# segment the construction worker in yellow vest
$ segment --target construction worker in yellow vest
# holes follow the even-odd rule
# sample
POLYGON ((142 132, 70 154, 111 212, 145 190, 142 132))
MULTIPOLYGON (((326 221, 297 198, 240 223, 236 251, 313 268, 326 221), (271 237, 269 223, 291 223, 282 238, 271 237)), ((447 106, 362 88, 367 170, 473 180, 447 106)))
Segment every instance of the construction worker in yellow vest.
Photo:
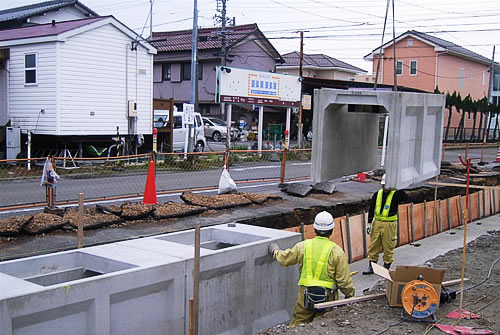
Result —
POLYGON ((365 231, 370 235, 370 243, 368 251, 368 267, 367 271, 363 271, 363 275, 373 274, 372 262, 377 263, 381 249, 383 250, 383 255, 384 267, 389 269, 394 260, 394 251, 397 241, 397 233, 398 207, 401 202, 407 200, 407 196, 405 192, 401 190, 390 190, 385 188, 385 173, 382 178, 381 184, 383 188, 373 194, 370 205, 368 220, 369 223, 365 231))
POLYGON ((346 298, 353 297, 355 292, 346 257, 342 249, 337 245, 329 240, 335 225, 332 215, 324 210, 315 216, 314 226, 316 237, 298 243, 290 249, 280 250, 276 242, 269 245, 269 254, 283 266, 299 264, 300 278, 298 283, 299 287, 297 301, 293 311, 293 319, 289 327, 294 327, 300 324, 310 323, 318 315, 325 313, 328 309, 315 309, 314 304, 338 299, 338 290, 342 291, 346 298))

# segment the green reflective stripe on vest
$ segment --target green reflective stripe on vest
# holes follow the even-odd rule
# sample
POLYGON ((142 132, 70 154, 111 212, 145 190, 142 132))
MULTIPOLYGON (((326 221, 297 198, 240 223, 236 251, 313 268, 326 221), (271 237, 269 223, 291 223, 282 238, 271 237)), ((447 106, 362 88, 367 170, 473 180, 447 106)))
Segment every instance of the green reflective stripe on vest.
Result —
POLYGON ((318 286, 332 289, 334 282, 328 275, 328 271, 327 270, 330 253, 335 244, 326 238, 322 237, 317 237, 313 239, 305 241, 303 264, 303 268, 301 274, 298 284, 305 286, 318 286))
POLYGON ((390 191, 386 199, 382 213, 381 212, 383 192, 383 189, 380 189, 377 194, 376 204, 374 214, 376 220, 383 221, 397 221, 398 218, 397 214, 392 216, 388 216, 393 196, 395 192, 395 190, 390 191))

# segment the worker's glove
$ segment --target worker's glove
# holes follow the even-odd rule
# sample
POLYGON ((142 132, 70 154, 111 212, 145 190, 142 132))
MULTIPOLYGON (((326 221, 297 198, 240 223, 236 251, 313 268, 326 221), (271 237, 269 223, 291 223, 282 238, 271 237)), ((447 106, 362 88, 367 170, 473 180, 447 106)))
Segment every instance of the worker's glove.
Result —
POLYGON ((271 257, 275 257, 274 256, 275 251, 280 250, 280 249, 277 243, 271 243, 268 247, 268 252, 271 257))
POLYGON ((366 232, 369 236, 371 233, 372 229, 372 225, 373 224, 369 223, 366 228, 366 232))

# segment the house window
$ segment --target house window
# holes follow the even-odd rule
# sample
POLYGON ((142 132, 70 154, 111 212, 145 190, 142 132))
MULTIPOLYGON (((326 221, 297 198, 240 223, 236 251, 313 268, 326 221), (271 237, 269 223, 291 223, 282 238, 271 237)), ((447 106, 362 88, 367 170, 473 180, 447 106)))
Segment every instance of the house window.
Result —
POLYGON ((497 96, 493 96, 492 102, 494 106, 495 104, 495 106, 498 105, 498 97, 497 96))
POLYGON ((403 75, 403 62, 401 61, 397 61, 396 64, 396 74, 399 75, 403 75))
POLYGON ((37 84, 37 65, 36 54, 32 53, 34 54, 25 54, 25 84, 37 84))
POLYGON ((482 85, 485 85, 486 83, 486 71, 483 71, 482 74, 482 85))
MULTIPOLYGON (((191 80, 191 63, 183 63, 182 66, 181 73, 182 71, 181 78, 183 80, 191 80)), ((202 64, 198 64, 197 68, 198 76, 198 80, 202 80, 202 68, 203 68, 202 64)))
POLYGON ((471 66, 470 71, 470 80, 473 80, 473 69, 471 66))
POLYGON ((162 64, 162 81, 170 81, 171 79, 171 64, 162 64))
POLYGON ((460 68, 459 71, 459 89, 463 89, 464 87, 465 71, 465 69, 464 68, 460 68))
POLYGON ((183 63, 181 66, 181 80, 190 80, 191 78, 191 64, 189 63, 183 63))
POLYGON ((410 72, 409 74, 414 76, 417 75, 417 60, 411 60, 410 63, 410 72))
POLYGON ((407 45, 408 47, 412 47, 413 45, 413 39, 408 39, 407 41, 407 45))
POLYGON ((495 71, 493 75, 493 90, 496 91, 500 91, 500 73, 496 72, 499 70, 495 70, 495 71))

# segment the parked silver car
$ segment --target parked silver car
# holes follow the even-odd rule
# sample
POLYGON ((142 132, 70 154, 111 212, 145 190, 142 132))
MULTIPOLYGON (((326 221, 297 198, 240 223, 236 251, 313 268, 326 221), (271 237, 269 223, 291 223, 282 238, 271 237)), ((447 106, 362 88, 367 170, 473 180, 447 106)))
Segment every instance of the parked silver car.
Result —
MULTIPOLYGON (((203 117, 203 122, 205 129, 205 135, 207 138, 211 138, 215 141, 220 141, 227 138, 227 123, 221 119, 210 117, 203 117)), ((231 127, 231 138, 233 139, 240 136, 240 132, 237 128, 231 127)))

